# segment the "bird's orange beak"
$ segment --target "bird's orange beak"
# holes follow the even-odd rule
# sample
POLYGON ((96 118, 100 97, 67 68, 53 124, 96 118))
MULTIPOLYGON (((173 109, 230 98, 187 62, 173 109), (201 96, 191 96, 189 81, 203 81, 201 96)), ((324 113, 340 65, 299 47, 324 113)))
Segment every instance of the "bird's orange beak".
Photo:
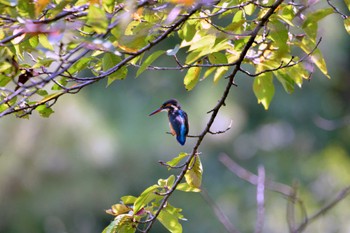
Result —
POLYGON ((156 110, 149 114, 149 116, 151 116, 162 111, 163 109, 164 108, 160 108, 156 110))

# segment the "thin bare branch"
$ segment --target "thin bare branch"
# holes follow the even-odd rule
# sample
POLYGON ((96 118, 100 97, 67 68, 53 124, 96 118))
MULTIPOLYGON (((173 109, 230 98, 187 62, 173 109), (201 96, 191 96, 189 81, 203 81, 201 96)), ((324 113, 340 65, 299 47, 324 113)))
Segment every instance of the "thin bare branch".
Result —
POLYGON ((239 230, 233 224, 228 217, 220 208, 215 202, 209 195, 207 191, 203 188, 202 187, 202 191, 200 193, 202 197, 212 209, 217 218, 221 223, 224 227, 227 232, 230 233, 239 233, 239 230))
MULTIPOLYGON (((252 173, 239 165, 226 154, 222 153, 219 157, 219 161, 225 166, 233 173, 240 178, 250 183, 255 186, 259 185, 258 184, 258 176, 252 173)), ((265 179, 265 188, 282 194, 288 197, 289 197, 293 194, 293 190, 291 187, 284 184, 265 179)))
POLYGON ((265 170, 263 166, 261 164, 258 168, 257 190, 256 198, 257 202, 257 218, 256 222, 255 233, 261 233, 263 230, 265 214, 265 170))
POLYGON ((341 201, 350 196, 350 186, 349 186, 338 192, 338 193, 334 199, 324 206, 323 207, 308 218, 307 217, 305 221, 296 228, 296 232, 302 232, 308 226, 313 222, 324 215, 329 211, 336 205, 341 201))
POLYGON ((213 134, 211 135, 220 134, 226 133, 229 129, 230 130, 232 126, 232 122, 234 121, 231 120, 229 125, 226 129, 221 131, 214 132, 213 133, 210 129, 208 133, 213 134))
POLYGON ((335 12, 340 15, 342 15, 340 16, 344 19, 347 19, 348 17, 348 16, 342 13, 338 8, 333 5, 330 0, 327 0, 328 5, 332 7, 334 11, 335 12))

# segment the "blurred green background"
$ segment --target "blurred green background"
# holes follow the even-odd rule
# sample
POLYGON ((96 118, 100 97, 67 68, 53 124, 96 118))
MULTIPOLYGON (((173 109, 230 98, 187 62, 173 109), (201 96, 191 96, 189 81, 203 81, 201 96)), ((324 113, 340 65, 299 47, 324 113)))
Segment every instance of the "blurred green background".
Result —
MULTIPOLYGON (((24 232, 47 233, 73 232, 78 233, 101 232, 113 218, 103 212, 125 195, 138 195, 147 187, 177 171, 170 171, 158 164, 159 160, 167 161, 181 152, 190 152, 195 140, 190 138, 185 146, 181 147, 172 136, 165 134, 168 129, 167 117, 165 113, 148 118, 148 114, 170 98, 177 98, 189 115, 190 125, 190 134, 199 134, 210 116, 205 113, 213 107, 221 96, 226 80, 214 85, 209 78, 203 81, 190 93, 183 88, 183 72, 148 71, 135 80, 135 71, 131 71, 127 80, 113 83, 108 89, 105 81, 89 87, 78 94, 62 97, 54 107, 55 112, 48 120, 33 114, 28 121, 5 116, 0 122, 0 233, 20 233, 24 232)), ((328 80, 316 70, 310 82, 305 82, 302 89, 297 88, 292 95, 286 94, 280 84, 276 82, 276 93, 269 110, 265 111, 257 102, 251 88, 253 79, 240 75, 236 80, 238 87, 232 89, 226 107, 222 109, 214 124, 213 131, 225 129, 233 121, 231 130, 221 135, 208 135, 200 149, 204 169, 203 187, 232 222, 243 232, 253 232, 256 218, 256 188, 238 178, 225 168, 218 160, 221 153, 225 153, 242 166, 256 174, 258 165, 264 165, 267 178, 290 185, 295 182, 299 183, 300 196, 306 206, 309 215, 333 198, 343 188, 350 185, 350 44, 341 19, 337 14, 322 21, 320 29, 323 39, 320 47, 326 59, 332 79, 328 80)), ((169 201, 175 206, 182 208, 187 221, 183 223, 184 232, 225 232, 211 208, 200 194, 176 192, 169 201)), ((350 198, 348 197, 328 213, 309 226, 305 232, 350 233, 350 198)), ((266 195, 266 211, 264 232, 287 232, 286 211, 287 200, 279 194, 268 191, 266 195)), ((164 228, 157 222, 152 232, 165 232, 164 228)), ((168 49, 175 46, 169 42, 161 46, 168 49)), ((160 61, 161 66, 168 61, 160 61)))

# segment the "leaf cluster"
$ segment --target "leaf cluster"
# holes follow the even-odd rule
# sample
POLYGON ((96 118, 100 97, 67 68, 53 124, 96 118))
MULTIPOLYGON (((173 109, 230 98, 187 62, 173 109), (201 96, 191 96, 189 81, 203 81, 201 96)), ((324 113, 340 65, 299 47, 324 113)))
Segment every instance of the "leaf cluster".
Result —
MULTIPOLYGON (((121 197, 121 202, 112 206, 110 209, 106 210, 107 213, 115 216, 114 221, 111 222, 109 226, 105 228, 104 233, 127 232, 144 231, 141 227, 147 229, 149 223, 154 221, 156 219, 169 231, 173 233, 178 233, 182 232, 182 226, 179 222, 179 220, 186 220, 181 213, 182 209, 174 207, 167 201, 166 201, 169 194, 176 190, 187 192, 200 192, 201 183, 203 170, 199 156, 196 156, 190 159, 189 167, 186 167, 185 178, 186 182, 181 182, 181 178, 175 178, 174 174, 165 179, 159 179, 157 183, 144 190, 138 197, 130 196, 121 197)), ((166 163, 161 162, 170 169, 173 169, 185 167, 186 163, 182 165, 178 166, 179 163, 189 156, 187 153, 180 153, 179 155, 166 163)))
POLYGON ((280 83, 288 93, 293 92, 295 84, 300 87, 305 79, 309 79, 315 66, 328 77, 327 67, 321 52, 318 47, 319 40, 317 36, 318 22, 329 14, 338 13, 344 18, 345 28, 349 28, 347 16, 343 14, 329 1, 329 7, 320 7, 301 1, 284 1, 261 27, 255 32, 257 24, 275 1, 232 0, 228 1, 125 1, 107 0, 103 1, 85 0, 68 1, 64 0, 48 0, 32 1, 20 0, 16 1, 1 1, 0 22, 2 29, 0 33, 0 52, 1 56, 0 77, 0 117, 11 114, 21 117, 26 117, 34 111, 38 111, 42 116, 47 117, 53 112, 52 107, 61 95, 78 93, 81 89, 102 79, 107 79, 107 86, 118 80, 124 80, 132 67, 138 69, 136 76, 140 76, 145 70, 188 70, 184 76, 184 87, 190 91, 201 81, 212 75, 215 84, 228 75, 232 68, 238 67, 238 73, 254 77, 253 89, 258 101, 267 109, 274 95, 275 79, 280 83), (171 36, 178 43, 166 51, 160 50, 153 51, 153 47, 171 36), (173 58, 174 66, 166 67, 151 65, 165 55, 173 58), (254 34, 254 43, 244 52, 245 45, 254 34), (176 56, 180 50, 186 54, 184 58, 176 56), (242 60, 241 54, 246 54, 242 60), (26 79, 21 78, 25 73, 26 79))

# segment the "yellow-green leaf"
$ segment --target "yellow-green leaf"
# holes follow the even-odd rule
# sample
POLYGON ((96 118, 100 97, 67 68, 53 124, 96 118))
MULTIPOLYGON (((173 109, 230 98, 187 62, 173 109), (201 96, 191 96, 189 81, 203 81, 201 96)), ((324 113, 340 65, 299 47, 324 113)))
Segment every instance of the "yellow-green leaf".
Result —
MULTIPOLYGON (((105 54, 102 59, 102 67, 103 71, 106 71, 117 65, 122 59, 118 56, 113 53, 105 53, 105 54)), ((116 71, 108 76, 107 85, 108 86, 116 80, 122 80, 126 78, 128 70, 126 66, 122 66, 116 71)))
POLYGON ((350 10, 350 0, 344 0, 345 3, 348 8, 349 12, 350 10))
MULTIPOLYGON (((326 63, 321 52, 317 47, 310 56, 311 59, 325 76, 328 78, 330 78, 326 65, 326 63)), ((305 36, 302 40, 300 44, 301 49, 302 49, 307 53, 309 54, 316 46, 316 45, 313 41, 313 40, 305 36)))
POLYGON ((91 4, 89 8, 89 11, 87 17, 87 25, 89 25, 96 33, 101 34, 105 33, 107 31, 108 25, 108 20, 104 11, 103 8, 98 7, 94 4, 91 4))
POLYGON ((180 213, 182 210, 174 207, 169 204, 167 204, 165 208, 164 207, 160 213, 159 212, 158 218, 157 218, 160 222, 166 229, 172 233, 182 233, 182 226, 179 222, 179 217, 181 220, 182 216, 180 213))
POLYGON ((318 22, 318 21, 322 19, 330 14, 334 13, 334 12, 332 8, 324 8, 311 13, 308 15, 307 15, 306 19, 303 24, 302 27, 305 31, 311 38, 315 38, 317 34, 318 22))
POLYGON ((184 158, 188 156, 188 154, 184 152, 181 152, 178 156, 167 162, 165 163, 171 167, 177 166, 179 162, 183 160, 184 158))
POLYGON ((103 0, 102 3, 104 8, 108 13, 112 13, 114 9, 115 5, 115 0, 103 0))
POLYGON ((156 195, 154 192, 160 187, 157 185, 152 185, 142 192, 142 194, 135 200, 134 207, 134 213, 136 213, 139 211, 150 202, 156 198, 157 197, 159 197, 159 195, 156 195))
POLYGON ((186 90, 190 91, 191 90, 195 87, 199 79, 200 74, 202 67, 191 67, 187 72, 186 76, 184 78, 184 83, 186 90))
POLYGON ((283 7, 281 13, 277 16, 285 22, 292 26, 294 26, 293 22, 291 21, 293 20, 295 16, 294 9, 295 7, 291 5, 288 5, 283 7))
POLYGON ((283 70, 278 70, 274 72, 274 74, 277 79, 282 85, 287 93, 291 94, 294 90, 294 85, 295 83, 292 77, 290 77, 289 73, 288 73, 283 70))
POLYGON ((165 53, 164 52, 163 50, 159 50, 153 53, 149 56, 147 58, 142 64, 138 70, 136 74, 136 78, 137 77, 151 64, 160 56, 165 53))
POLYGON ((116 204, 114 205, 109 209, 105 211, 107 212, 105 213, 110 214, 116 216, 129 212, 131 209, 131 208, 123 204, 116 204))
POLYGON ((197 155, 193 157, 190 163, 189 168, 186 173, 185 176, 186 181, 189 186, 192 187, 200 189, 202 180, 202 176, 203 170, 199 155, 197 155))
POLYGON ((246 14, 248 15, 252 15, 254 12, 256 8, 255 4, 249 4, 243 8, 246 14))
POLYGON ((39 113, 41 116, 46 118, 50 116, 53 112, 54 114, 54 112, 51 108, 46 106, 46 104, 43 104, 38 106, 37 105, 36 109, 39 113))
POLYGON ((187 192, 200 192, 201 190, 197 188, 191 186, 187 183, 180 183, 176 188, 176 190, 187 192))
POLYGON ((219 67, 216 71, 214 75, 214 83, 216 83, 222 78, 224 74, 228 71, 229 67, 219 67))
POLYGON ((209 61, 213 64, 226 64, 228 61, 226 56, 225 55, 225 54, 219 52, 215 52, 208 55, 208 57, 209 61))
POLYGON ((346 30, 348 33, 349 35, 350 33, 350 17, 347 17, 344 21, 344 25, 346 30))
POLYGON ((44 34, 39 34, 38 37, 40 44, 45 48, 50 50, 54 50, 52 43, 50 42, 49 41, 46 35, 44 34))
POLYGON ((258 103, 260 103, 264 106, 265 110, 267 110, 272 99, 274 95, 275 89, 274 91, 273 78, 272 73, 268 72, 269 73, 264 73, 258 76, 254 79, 253 88, 254 93, 258 99, 258 103))
POLYGON ((205 35, 207 36, 200 37, 192 43, 189 49, 189 51, 191 51, 199 49, 204 49, 209 50, 215 44, 216 36, 214 35, 205 35))
POLYGON ((137 198, 133 196, 132 196, 128 195, 130 196, 125 196, 121 197, 121 201, 125 204, 133 204, 136 200, 137 198))

